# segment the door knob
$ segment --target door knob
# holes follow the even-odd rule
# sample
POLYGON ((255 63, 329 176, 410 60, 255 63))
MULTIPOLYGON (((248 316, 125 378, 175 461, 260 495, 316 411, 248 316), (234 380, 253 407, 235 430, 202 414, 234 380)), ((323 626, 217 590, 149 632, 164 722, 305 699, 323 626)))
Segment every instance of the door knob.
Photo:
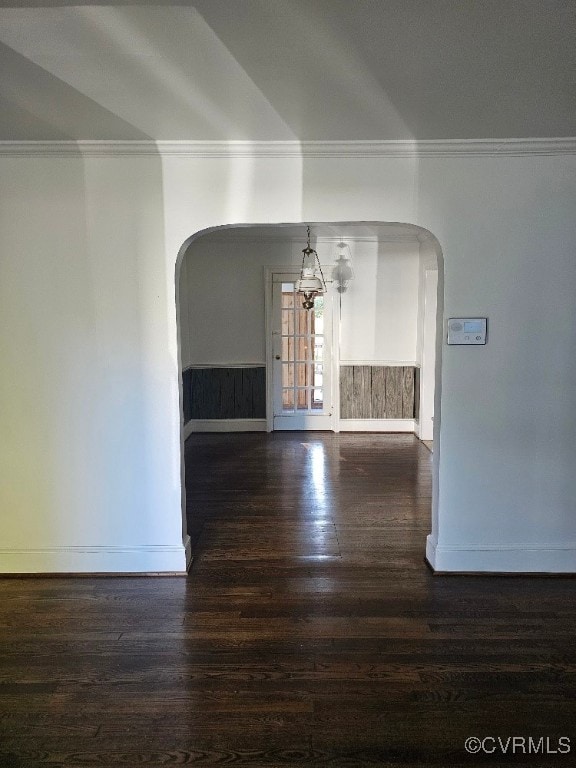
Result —
POLYGON ((275 359, 278 360, 282 359, 281 358, 281 357, 278 353, 276 356, 275 354, 275 359))

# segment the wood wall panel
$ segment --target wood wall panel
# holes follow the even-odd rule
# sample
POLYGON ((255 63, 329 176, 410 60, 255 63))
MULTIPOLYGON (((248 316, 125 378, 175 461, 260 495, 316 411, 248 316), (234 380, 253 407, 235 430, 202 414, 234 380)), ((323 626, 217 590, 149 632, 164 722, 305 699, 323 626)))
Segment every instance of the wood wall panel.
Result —
POLYGON ((266 418, 266 377, 265 373, 266 369, 263 367, 251 369, 253 370, 252 384, 252 410, 253 418, 266 418))
POLYGON ((386 368, 386 410, 387 418, 402 418, 402 367, 390 367, 386 368))
POLYGON ((352 414, 351 418, 363 418, 361 414, 368 411, 371 407, 370 403, 371 399, 371 379, 369 366, 353 366, 353 385, 351 409, 352 414))
POLYGON ((371 372, 371 366, 359 366, 360 392, 360 412, 364 412, 371 411, 371 393, 372 389, 371 372))
POLYGON ((239 369, 225 368, 221 369, 220 388, 220 408, 222 412, 234 412, 235 408, 235 389, 236 371, 239 369))
MULTIPOLYGON (((183 372, 183 400, 185 423, 191 419, 221 419, 266 418, 266 389, 265 366, 246 368, 191 368, 183 372)), ((414 418, 416 414, 415 387, 418 371, 408 366, 345 366, 340 367, 340 419, 387 419, 414 418)))
POLYGON ((373 366, 371 372, 371 418, 382 419, 387 418, 386 411, 385 393, 386 391, 386 368, 379 366, 373 366))
POLYGON ((402 367, 402 418, 406 418, 409 419, 414 418, 414 367, 402 367))
POLYGON ((238 367, 190 368, 183 372, 183 406, 185 423, 192 419, 221 419, 266 418, 266 375, 264 366, 242 368, 238 367))
POLYGON ((411 366, 351 366, 345 365, 340 367, 340 419, 412 419, 415 415, 415 369, 411 366))
POLYGON ((352 414, 353 392, 353 378, 354 366, 340 366, 340 418, 353 418, 352 414))
POLYGON ((235 410, 234 415, 229 416, 219 415, 214 418, 251 418, 252 402, 251 379, 248 373, 248 369, 238 369, 237 378, 235 382, 235 410))

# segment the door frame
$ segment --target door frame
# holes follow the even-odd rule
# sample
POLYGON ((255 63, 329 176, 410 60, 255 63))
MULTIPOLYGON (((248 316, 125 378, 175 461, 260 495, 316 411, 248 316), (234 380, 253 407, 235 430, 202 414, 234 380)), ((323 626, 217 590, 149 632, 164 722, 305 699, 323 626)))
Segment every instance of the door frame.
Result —
MULTIPOLYGON (((289 279, 294 275, 298 276, 300 272, 298 264, 268 266, 264 268, 265 314, 266 364, 266 432, 274 432, 273 349, 272 339, 273 319, 273 289, 274 275, 284 275, 289 279)), ((333 280, 327 276, 325 283, 332 288, 331 305, 331 345, 332 349, 331 362, 331 391, 332 400, 331 431, 339 433, 340 414, 339 360, 340 336, 340 294, 333 293, 333 280)), ((329 275, 333 265, 321 265, 324 274, 329 275)))
POLYGON ((423 289, 424 299, 422 326, 421 370, 420 387, 420 411, 418 415, 418 437, 422 440, 433 440, 434 407, 436 380, 436 349, 438 290, 439 272, 437 267, 426 267, 423 273, 424 283, 423 289))

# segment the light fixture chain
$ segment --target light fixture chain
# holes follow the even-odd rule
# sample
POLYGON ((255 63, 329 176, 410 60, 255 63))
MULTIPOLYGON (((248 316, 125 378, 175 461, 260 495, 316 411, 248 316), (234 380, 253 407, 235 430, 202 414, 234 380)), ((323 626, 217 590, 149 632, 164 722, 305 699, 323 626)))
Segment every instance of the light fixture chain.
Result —
MULTIPOLYGON (((314 249, 312 249, 315 255, 319 270, 321 275, 323 287, 326 292, 327 287, 317 251, 314 249)), ((307 229, 307 248, 309 249, 311 248, 310 244, 310 240, 311 234, 310 226, 308 224, 307 229)), ((303 256, 302 267, 304 264, 304 259, 305 255, 303 252, 303 256)))
POLYGON ((300 269, 301 277, 303 274, 304 267, 306 255, 306 252, 305 248, 302 252, 303 256, 302 257, 301 271, 300 269))
POLYGON ((326 281, 325 280, 320 262, 319 257, 317 252, 315 252, 316 254, 316 258, 321 276, 322 277, 322 281, 324 288, 325 291, 327 291, 326 281))

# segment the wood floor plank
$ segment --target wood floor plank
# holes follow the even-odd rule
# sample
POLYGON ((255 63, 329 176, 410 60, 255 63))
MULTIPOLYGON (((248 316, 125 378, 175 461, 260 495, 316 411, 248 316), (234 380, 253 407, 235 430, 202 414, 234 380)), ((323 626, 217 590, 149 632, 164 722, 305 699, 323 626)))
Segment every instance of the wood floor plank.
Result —
MULTIPOLYGON (((187 514, 194 547, 194 565, 188 578, 56 579, 0 579, 0 766, 8 768, 77 768, 88 765, 116 766, 211 765, 228 762, 251 766, 399 766, 474 767, 500 764, 496 757, 466 755, 463 742, 468 735, 571 736, 576 716, 576 651, 573 640, 576 606, 573 579, 434 577, 424 564, 425 538, 430 529, 431 453, 412 435, 301 433, 193 435, 186 443, 187 514)), ((537 757, 517 755, 513 765, 538 765, 537 757)), ((560 755, 549 764, 569 765, 560 755)))

